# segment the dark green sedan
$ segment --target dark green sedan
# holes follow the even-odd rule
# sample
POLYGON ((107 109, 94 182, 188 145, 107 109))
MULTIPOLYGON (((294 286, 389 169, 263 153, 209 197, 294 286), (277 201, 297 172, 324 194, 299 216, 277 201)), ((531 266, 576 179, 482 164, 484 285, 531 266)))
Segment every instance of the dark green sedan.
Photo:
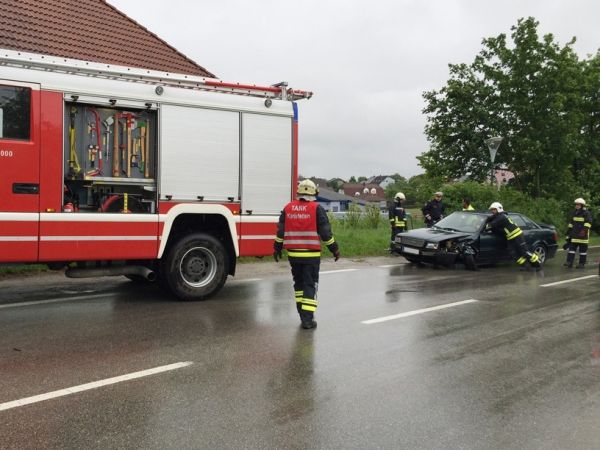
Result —
MULTIPOLYGON (((427 263, 443 266, 451 266, 455 264, 464 264, 468 269, 475 270, 478 265, 486 265, 513 260, 509 249, 505 240, 497 235, 487 232, 485 228, 485 221, 492 213, 488 211, 459 211, 451 214, 437 223, 434 227, 430 228, 417 229, 397 234, 394 245, 396 252, 405 257, 409 262, 418 263, 427 263)), ((554 257, 558 248, 558 235, 554 226, 537 223, 519 213, 507 213, 513 222, 521 228, 529 250, 537 254, 541 262, 554 257)))

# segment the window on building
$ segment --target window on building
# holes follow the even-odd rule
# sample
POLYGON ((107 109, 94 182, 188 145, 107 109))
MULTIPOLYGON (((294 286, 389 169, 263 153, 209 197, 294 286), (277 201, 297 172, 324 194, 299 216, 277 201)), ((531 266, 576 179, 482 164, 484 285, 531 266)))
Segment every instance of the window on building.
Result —
POLYGON ((338 212, 339 208, 337 206, 333 206, 332 210, 334 211, 332 212, 338 212))
POLYGON ((8 86, 0 86, 0 138, 18 140, 30 140, 31 99, 31 90, 28 88, 8 86))
POLYGON ((363 191, 363 193, 367 194, 369 192, 368 188, 364 188, 363 191))
POLYGON ((371 188, 371 194, 376 194, 377 192, 375 188, 371 188))

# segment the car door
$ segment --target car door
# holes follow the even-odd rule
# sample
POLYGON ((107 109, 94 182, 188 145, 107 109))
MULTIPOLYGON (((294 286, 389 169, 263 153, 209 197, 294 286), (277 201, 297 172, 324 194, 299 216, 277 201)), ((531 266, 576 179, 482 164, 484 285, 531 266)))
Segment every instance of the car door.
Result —
POLYGON ((521 228, 523 232, 523 236, 527 244, 529 250, 532 251, 535 245, 541 241, 539 240, 543 240, 543 236, 544 232, 539 226, 532 222, 528 219, 518 214, 509 215, 514 222, 521 228))

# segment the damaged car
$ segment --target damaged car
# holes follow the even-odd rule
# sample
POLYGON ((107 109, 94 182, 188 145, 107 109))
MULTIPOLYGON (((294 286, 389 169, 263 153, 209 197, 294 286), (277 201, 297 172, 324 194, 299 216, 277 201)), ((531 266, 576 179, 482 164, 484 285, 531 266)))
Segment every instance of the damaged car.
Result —
MULTIPOLYGON (((514 260, 505 240, 486 230, 486 220, 490 215, 490 211, 459 211, 451 214, 440 221, 430 228, 415 229, 397 235, 394 244, 396 252, 412 263, 425 263, 449 267, 455 264, 464 264, 468 270, 476 270, 478 266, 495 264, 500 262, 514 260)), ((558 235, 554 226, 545 224, 539 224, 519 213, 507 213, 513 222, 521 228, 529 250, 537 255, 542 263, 549 259, 554 257, 558 248, 558 235)))

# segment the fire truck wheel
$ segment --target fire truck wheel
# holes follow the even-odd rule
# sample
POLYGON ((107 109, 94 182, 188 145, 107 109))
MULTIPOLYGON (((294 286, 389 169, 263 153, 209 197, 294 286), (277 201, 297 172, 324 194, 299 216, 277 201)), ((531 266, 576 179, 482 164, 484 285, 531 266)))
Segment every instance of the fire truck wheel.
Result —
POLYGON ((223 287, 228 275, 228 255, 221 241, 210 235, 199 233, 183 237, 168 249, 167 256, 162 259, 160 272, 161 284, 177 297, 185 301, 204 300, 216 294, 223 287))

